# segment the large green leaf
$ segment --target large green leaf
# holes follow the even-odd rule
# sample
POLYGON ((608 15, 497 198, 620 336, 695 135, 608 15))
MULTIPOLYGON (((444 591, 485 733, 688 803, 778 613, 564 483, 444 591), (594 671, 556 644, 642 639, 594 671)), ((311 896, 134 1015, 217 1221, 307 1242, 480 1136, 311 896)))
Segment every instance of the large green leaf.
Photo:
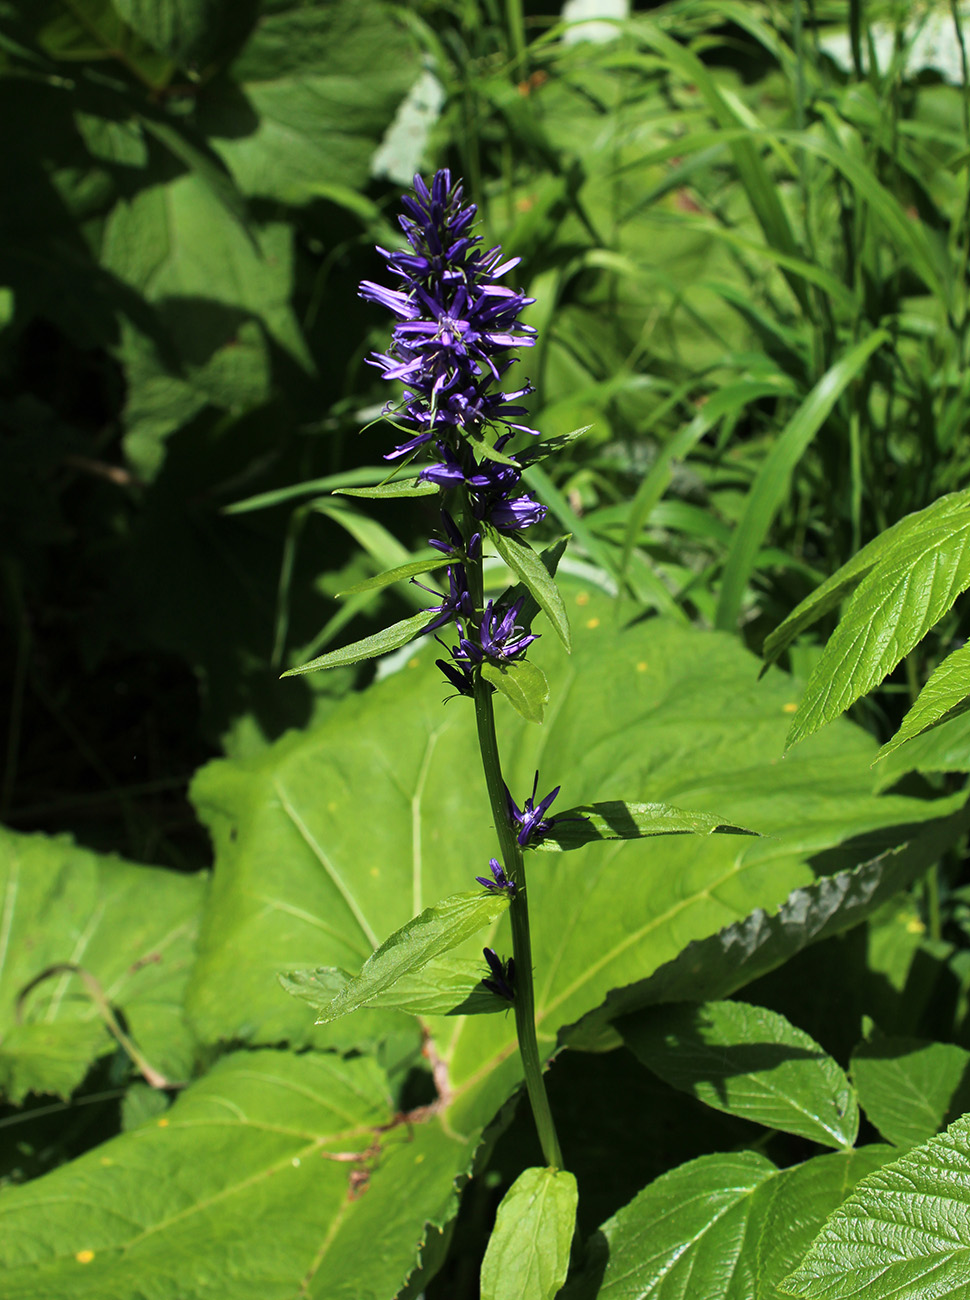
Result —
POLYGON ((369 0, 334 0, 326 5, 278 4, 260 17, 259 24, 224 79, 205 87, 198 106, 199 122, 247 195, 301 205, 336 190, 361 190, 368 182, 371 156, 397 106, 420 71, 411 41, 386 8, 369 0))
POLYGON ((20 1101, 28 1091, 68 1096, 83 1078, 93 1060, 114 1047, 97 1005, 99 997, 114 1010, 122 1012, 133 1040, 149 1064, 174 1082, 185 1080, 192 1066, 193 1043, 181 1008, 195 945, 206 880, 133 864, 75 847, 67 839, 0 832, 0 1090, 10 1101, 20 1101))
POLYGON ((941 1134, 866 1178, 828 1221, 800 1266, 784 1281, 784 1293, 819 1300, 838 1300, 866 1296, 892 1296, 894 1300, 964 1300, 970 1293, 970 1116, 963 1116, 941 1134))
POLYGON ((940 1131, 948 1121, 970 1109, 970 1052, 956 1045, 916 1039, 878 1036, 859 1045, 852 1054, 851 1071, 860 1102, 868 1117, 886 1139, 898 1146, 911 1146, 927 1140, 940 1131))
POLYGON ((858 1131, 859 1117, 854 1093, 841 1067, 810 1037, 777 1013, 740 1002, 724 1001, 698 1004, 677 1004, 643 1012, 618 1025, 625 1043, 644 1064, 673 1086, 718 1109, 765 1126, 792 1133, 829 1146, 852 1147, 858 1131))
POLYGON ((39 1296, 127 1300, 137 1293, 180 1300, 358 1300, 381 1300, 397 1293, 411 1269, 427 1223, 441 1223, 454 1211, 454 1171, 469 1167, 474 1149, 446 1134, 434 1117, 411 1125, 395 1121, 388 1103, 386 1079, 371 1059, 266 1051, 231 1054, 182 1096, 169 1111, 31 1184, 5 1189, 0 1197, 0 1244, 5 1300, 38 1300, 39 1296))

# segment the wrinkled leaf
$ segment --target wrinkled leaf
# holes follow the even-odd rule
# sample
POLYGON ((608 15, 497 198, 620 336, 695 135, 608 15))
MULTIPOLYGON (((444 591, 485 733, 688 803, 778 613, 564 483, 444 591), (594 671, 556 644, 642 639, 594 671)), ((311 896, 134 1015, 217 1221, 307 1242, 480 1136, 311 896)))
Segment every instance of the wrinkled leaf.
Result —
POLYGON ((549 699, 549 685, 541 669, 529 660, 522 659, 509 661, 501 664, 485 663, 482 667, 482 677, 504 695, 516 711, 527 721, 537 723, 543 722, 544 709, 549 699))
MULTIPOLYGON (((434 960, 399 977, 392 986, 370 998, 367 1007, 395 1009, 419 1016, 440 1015, 488 1014, 508 1011, 508 1004, 482 985, 482 979, 490 973, 484 959, 475 961, 450 957, 434 960)), ((319 1013, 328 1010, 336 995, 342 991, 353 977, 347 972, 328 967, 311 970, 286 972, 279 976, 281 985, 288 993, 301 999, 319 1013)))
POLYGON ((720 830, 732 831, 736 828, 725 827, 722 819, 710 814, 688 812, 662 804, 644 804, 617 800, 579 806, 556 814, 553 826, 536 845, 537 849, 554 851, 574 849, 597 841, 638 839, 649 836, 672 834, 710 834, 720 830))
POLYGON ((934 1136, 951 1120, 970 1109, 970 1052, 955 1045, 910 1038, 880 1036, 858 1045, 852 1054, 851 1075, 861 1104, 871 1122, 888 1141, 900 1147, 916 1145, 934 1136))

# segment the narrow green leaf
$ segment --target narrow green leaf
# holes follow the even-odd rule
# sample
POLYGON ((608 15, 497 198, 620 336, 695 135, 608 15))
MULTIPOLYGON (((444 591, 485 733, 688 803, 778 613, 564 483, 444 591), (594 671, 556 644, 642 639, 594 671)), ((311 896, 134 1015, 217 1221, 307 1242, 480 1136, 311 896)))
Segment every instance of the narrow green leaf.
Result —
POLYGON ((790 477, 809 444, 822 426, 847 386, 865 367, 873 353, 890 338, 886 330, 878 330, 856 345, 827 371, 813 388, 780 435, 760 469, 749 493, 744 513, 736 526, 732 545, 726 561, 716 616, 716 627, 722 630, 732 630, 736 624, 746 586, 772 521, 787 492, 790 477))
POLYGON ((617 1026, 625 1042, 639 1060, 670 1085, 725 1113, 834 1147, 851 1147, 858 1132, 859 1114, 853 1090, 842 1068, 809 1036, 778 1013, 737 1001, 662 1006, 620 1021, 617 1026))
POLYGON ((910 532, 860 584, 813 671, 794 718, 786 744, 790 747, 828 723, 885 678, 952 606, 958 595, 970 585, 970 512, 947 516, 935 526, 910 532))
POLYGON ((299 667, 287 670, 280 676, 287 677, 302 675, 314 671, 353 664, 398 649, 414 638, 430 621, 428 611, 410 617, 341 649, 324 654, 299 667))
POLYGON ((738 829, 730 826, 722 819, 710 814, 689 812, 659 803, 638 803, 615 800, 579 806, 556 814, 554 826, 535 847, 542 850, 558 851, 574 849, 597 841, 636 839, 654 835, 695 833, 707 835, 719 830, 737 833, 738 829))
POLYGON ((566 1171, 549 1168, 529 1168, 520 1174, 501 1202, 482 1265, 481 1280, 481 1300, 553 1300, 565 1281, 569 1262, 570 1247, 575 1227, 578 1192, 576 1178, 566 1171))
POLYGON ((476 451, 486 459, 504 465, 520 468, 520 463, 514 456, 499 449, 490 443, 481 429, 469 425, 463 430, 463 434, 474 446, 476 451))
POLYGON ((937 1134, 948 1122, 970 1109, 970 1052, 955 1045, 910 1038, 879 1036, 856 1046, 851 1058, 851 1075, 864 1111, 883 1137, 897 1146, 908 1147, 925 1141, 937 1134))
POLYGON ((433 495, 440 490, 435 484, 421 480, 416 477, 394 480, 367 487, 334 488, 334 494, 355 497, 380 500, 389 499, 423 497, 433 495))
POLYGON ((305 481, 251 496, 229 504, 222 509, 221 513, 228 515, 245 513, 274 506, 304 496, 316 495, 322 492, 335 491, 339 487, 381 482, 386 477, 386 467, 371 467, 363 466, 319 478, 305 481))
POLYGON ((562 451, 572 443, 581 437, 592 428, 593 424, 587 424, 568 433, 543 440, 516 454, 516 459, 519 465, 524 468, 538 463, 550 456, 562 451))
POLYGON ((811 1300, 847 1300, 851 1297, 891 1297, 895 1300, 930 1300, 935 1297, 966 1298, 970 1284, 970 1118, 969 1114, 952 1123, 948 1130, 861 1181, 847 1201, 832 1215, 799 1267, 781 1284, 784 1292, 811 1300))
POLYGON ((367 959, 359 973, 337 992, 327 1007, 322 1009, 317 1024, 327 1023, 373 1001, 392 987, 398 979, 420 969, 436 957, 450 950, 493 922, 508 908, 509 900, 506 894, 482 890, 452 895, 426 909, 393 934, 367 959))
POLYGON ((935 525, 948 516, 964 513, 970 504, 970 489, 941 498, 922 511, 905 516, 870 542, 799 604, 792 612, 765 640, 763 651, 766 667, 779 658, 800 633, 842 602, 880 562, 886 560, 897 546, 909 544, 912 534, 935 525))
POLYGON ((564 647, 569 652, 571 645, 569 622, 564 603, 554 580, 550 575, 540 557, 527 542, 515 535, 510 535, 489 528, 488 535, 499 555, 526 586, 548 618, 564 647))
MULTIPOLYGON (((488 974, 485 962, 449 957, 430 961, 419 969, 400 976, 392 986, 369 999, 367 1007, 404 1011, 413 1015, 461 1015, 506 1012, 509 1006, 480 983, 488 974)), ((352 980, 350 974, 335 967, 320 968, 280 973, 279 980, 285 991, 305 1002, 318 1012, 327 1010, 335 997, 352 980)))
POLYGON ((544 708, 549 699, 549 686, 544 674, 534 663, 524 660, 515 660, 499 665, 487 663, 482 666, 482 676, 502 693, 521 716, 530 722, 539 723, 543 721, 544 708))
MULTIPOLYGON (((519 619, 520 624, 527 628, 531 628, 533 621, 540 610, 540 606, 527 586, 521 582, 511 587, 503 594, 502 603, 507 607, 522 600, 519 619)), ((551 578, 555 577, 561 559, 571 538, 567 535, 539 552, 539 558, 551 578)))
POLYGON ((954 651, 938 665, 926 683, 915 702, 905 716, 899 729, 890 741, 883 745, 876 757, 876 761, 890 754, 902 744, 944 720, 958 716, 970 709, 970 647, 962 646, 954 651))
POLYGON ((446 556, 438 553, 392 568, 345 589, 336 595, 345 596, 383 588, 396 582, 445 567, 449 562, 446 556))

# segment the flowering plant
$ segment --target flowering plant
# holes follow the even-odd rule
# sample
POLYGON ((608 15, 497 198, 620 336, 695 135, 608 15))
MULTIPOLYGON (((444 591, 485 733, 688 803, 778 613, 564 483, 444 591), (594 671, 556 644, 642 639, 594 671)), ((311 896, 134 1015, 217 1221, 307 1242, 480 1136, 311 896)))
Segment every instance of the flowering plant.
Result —
MULTIPOLYGON (((518 433, 538 438, 520 401, 533 391, 529 382, 508 392, 499 388, 515 362, 515 351, 535 345, 535 330, 519 318, 533 299, 498 282, 519 265, 519 259, 503 260, 499 246, 483 252, 473 228, 476 207, 464 202, 462 186, 443 168, 428 185, 417 175, 400 222, 410 250, 379 250, 397 283, 392 288, 365 279, 359 293, 396 317, 389 347, 371 358, 386 380, 404 383, 403 396, 384 411, 405 436, 384 458, 406 467, 428 450, 434 458, 409 477, 391 477, 376 489, 354 489, 355 496, 439 496, 440 535, 429 539, 436 556, 391 570, 360 586, 373 588, 445 568, 448 593, 417 583, 439 602, 388 629, 289 671, 293 675, 355 662, 398 648, 414 638, 453 627, 453 638, 436 637, 448 656, 437 660, 450 688, 473 703, 487 792, 501 857, 488 857, 489 876, 474 877, 481 889, 452 896, 425 910, 381 944, 352 979, 333 971, 332 998, 321 1008, 321 1024, 374 1002, 415 1011, 420 1004, 423 972, 435 1011, 442 1008, 432 981, 441 978, 441 957, 508 912, 513 945, 510 957, 484 947, 485 967, 452 1009, 471 1014, 513 1008, 525 1083, 547 1167, 548 1213, 568 1222, 567 1247, 577 1206, 575 1178, 563 1172, 563 1158, 545 1085, 536 1028, 525 852, 570 849, 598 840, 718 830, 719 819, 662 805, 617 801, 584 805, 550 817, 560 785, 537 801, 539 773, 520 808, 503 778, 492 697, 499 691, 526 720, 541 724, 549 690, 545 676, 526 655, 538 637, 531 626, 541 610, 568 652, 571 640, 565 606, 554 579, 566 538, 538 553, 521 534, 545 519, 547 509, 528 492, 523 475, 536 463, 585 431, 528 445, 514 456, 507 447, 518 433), (508 590, 486 599, 483 557, 490 546, 519 580, 508 590)), ((295 977, 285 987, 306 997, 306 981, 295 977)), ((319 1008, 320 972, 315 973, 315 1004, 319 1008)), ((514 1202, 521 1192, 518 1182, 508 1194, 514 1202)), ((493 1249, 504 1248, 497 1228, 493 1249)))

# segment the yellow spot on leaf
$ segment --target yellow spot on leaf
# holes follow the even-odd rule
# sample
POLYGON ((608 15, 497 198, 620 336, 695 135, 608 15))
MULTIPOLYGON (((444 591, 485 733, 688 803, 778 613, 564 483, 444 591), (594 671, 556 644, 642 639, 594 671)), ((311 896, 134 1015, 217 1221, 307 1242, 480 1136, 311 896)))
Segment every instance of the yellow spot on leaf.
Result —
POLYGON ((415 1163, 418 1164, 422 1163, 426 1157, 422 1154, 418 1154, 415 1158, 415 1163))
POLYGON ((925 925, 918 917, 913 916, 908 919, 906 927, 907 931, 912 934, 923 934, 925 931, 925 925))
POLYGON ((370 870, 370 874, 374 879, 378 878, 380 874, 380 870, 376 867, 372 867, 370 870))
POLYGON ((114 1162, 112 1158, 105 1156, 100 1157, 100 1163, 102 1167, 109 1167, 113 1166, 114 1162))
POLYGON ((583 592, 578 593, 575 599, 577 605, 584 606, 588 604, 590 598, 587 592, 583 591, 583 592))
POLYGON ((783 713, 790 714, 796 712, 798 703, 790 702, 783 705, 783 713))
POLYGON ((76 1253, 75 1257, 78 1262, 84 1264, 90 1263, 95 1258, 95 1252, 90 1249, 82 1249, 76 1253))
POLYGON ((646 661, 639 661, 636 666, 636 670, 639 672, 646 672, 648 669, 648 665, 646 661))
POLYGON ((600 619, 597 617, 592 617, 586 621, 586 627, 589 629, 594 629, 600 625, 600 619))
POLYGON ((157 1123, 159 1128, 164 1128, 169 1126, 170 1120, 166 1117, 158 1119, 157 1123))
POLYGON ((419 661, 417 657, 409 659, 407 666, 410 669, 414 669, 418 667, 419 661))

